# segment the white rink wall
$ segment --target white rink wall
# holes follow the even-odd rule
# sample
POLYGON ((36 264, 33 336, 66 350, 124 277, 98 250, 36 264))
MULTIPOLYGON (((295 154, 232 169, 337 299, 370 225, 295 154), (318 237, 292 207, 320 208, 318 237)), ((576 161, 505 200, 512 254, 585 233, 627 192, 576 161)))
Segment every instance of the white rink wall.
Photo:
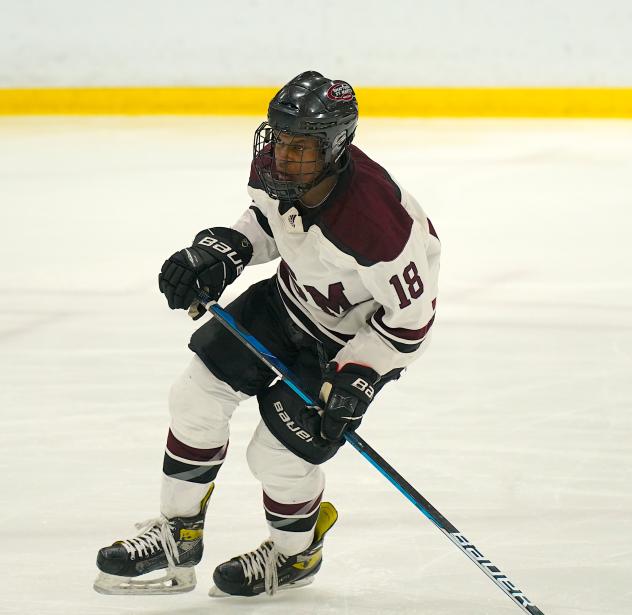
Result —
POLYGON ((367 86, 582 86, 611 87, 632 85, 632 2, 628 0, 460 0, 395 0, 387 3, 379 0, 322 0, 316 4, 283 0, 235 0, 230 3, 206 0, 111 0, 104 2, 77 0, 3 0, 0 24, 0 88, 97 86, 276 85, 308 67, 367 86))

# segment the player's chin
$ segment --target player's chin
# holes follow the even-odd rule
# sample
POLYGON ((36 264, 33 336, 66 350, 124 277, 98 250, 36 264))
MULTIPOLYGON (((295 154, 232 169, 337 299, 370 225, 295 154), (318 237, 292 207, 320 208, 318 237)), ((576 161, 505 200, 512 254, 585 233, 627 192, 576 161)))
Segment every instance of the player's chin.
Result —
POLYGON ((303 173, 292 176, 292 181, 298 184, 304 185, 308 185, 313 183, 319 174, 314 172, 307 173, 303 172, 303 173))
POLYGON ((304 184, 310 182, 312 178, 303 174, 294 174, 288 173, 278 172, 273 175, 273 177, 276 181, 283 182, 291 184, 304 184))

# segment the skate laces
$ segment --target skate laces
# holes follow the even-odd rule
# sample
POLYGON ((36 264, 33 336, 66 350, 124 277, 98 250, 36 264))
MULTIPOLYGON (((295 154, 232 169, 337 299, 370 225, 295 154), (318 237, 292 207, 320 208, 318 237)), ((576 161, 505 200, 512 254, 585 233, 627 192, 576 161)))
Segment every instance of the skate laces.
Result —
POLYGON ((140 532, 136 537, 126 540, 120 541, 133 560, 136 556, 149 556, 162 547, 170 567, 174 567, 179 560, 178 548, 172 532, 173 528, 172 523, 165 517, 162 514, 161 517, 147 520, 134 525, 140 532))
POLYGON ((278 565, 283 564, 288 558, 277 551, 274 545, 271 541, 265 541, 255 550, 239 556, 238 559, 248 582, 262 578, 264 579, 265 592, 269 595, 273 595, 278 590, 278 565))

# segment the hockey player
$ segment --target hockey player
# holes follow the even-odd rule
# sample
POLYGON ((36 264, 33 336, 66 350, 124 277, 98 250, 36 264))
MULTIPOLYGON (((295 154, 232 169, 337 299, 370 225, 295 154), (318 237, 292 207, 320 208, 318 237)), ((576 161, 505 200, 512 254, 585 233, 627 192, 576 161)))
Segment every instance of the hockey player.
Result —
POLYGON ((204 324, 191 337, 192 362, 172 387, 170 398, 171 423, 164 456, 160 517, 145 523, 138 535, 99 550, 96 590, 107 593, 167 593, 191 590, 195 584, 194 566, 201 560, 204 517, 216 477, 228 451, 229 421, 239 402, 256 395, 262 417, 247 450, 248 464, 263 488, 263 506, 271 535, 257 548, 216 566, 211 595, 254 595, 311 583, 322 562, 323 537, 337 519, 335 507, 322 500, 325 478, 321 467, 344 443, 344 430, 356 430, 378 391, 420 355, 427 343, 435 312, 440 245, 433 226, 413 197, 400 187, 383 168, 352 144, 358 119, 356 96, 350 84, 310 71, 293 78, 270 102, 267 120, 256 129, 248 191, 253 203, 231 228, 211 227, 197 234, 191 246, 173 254, 163 265, 158 284, 171 309, 191 309, 197 318, 203 311, 195 299, 199 287, 217 299, 247 266, 281 258, 275 277, 255 283, 226 309, 295 373, 311 397, 320 399, 321 409, 306 406, 288 387, 274 380, 274 374, 213 318, 204 324), (167 568, 163 577, 149 582, 144 573, 167 568))

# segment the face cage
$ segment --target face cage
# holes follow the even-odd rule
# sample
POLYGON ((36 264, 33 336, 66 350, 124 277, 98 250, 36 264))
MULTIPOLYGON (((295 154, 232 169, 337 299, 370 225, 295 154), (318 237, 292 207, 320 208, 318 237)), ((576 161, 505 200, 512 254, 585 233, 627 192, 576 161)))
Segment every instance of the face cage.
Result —
MULTIPOLYGON (((287 167, 283 172, 277 168, 277 160, 275 156, 275 148, 280 131, 274 130, 267 122, 263 122, 255 131, 253 147, 253 158, 255 171, 267 194, 272 198, 279 200, 298 200, 311 189, 326 177, 332 174, 331 151, 329 144, 319 135, 296 135, 300 136, 315 136, 319 141, 319 151, 323 161, 323 168, 318 172, 302 171, 303 165, 313 165, 317 160, 313 154, 314 148, 303 150, 296 150, 296 154, 287 160, 283 160, 284 164, 291 165, 292 170, 299 166, 299 171, 290 173, 287 167), (303 175, 313 176, 309 180, 301 182, 292 180, 292 176, 300 176, 303 175), (303 155, 307 155, 307 159, 303 161, 303 155)), ((282 144, 288 148, 292 149, 292 142, 282 144)))

